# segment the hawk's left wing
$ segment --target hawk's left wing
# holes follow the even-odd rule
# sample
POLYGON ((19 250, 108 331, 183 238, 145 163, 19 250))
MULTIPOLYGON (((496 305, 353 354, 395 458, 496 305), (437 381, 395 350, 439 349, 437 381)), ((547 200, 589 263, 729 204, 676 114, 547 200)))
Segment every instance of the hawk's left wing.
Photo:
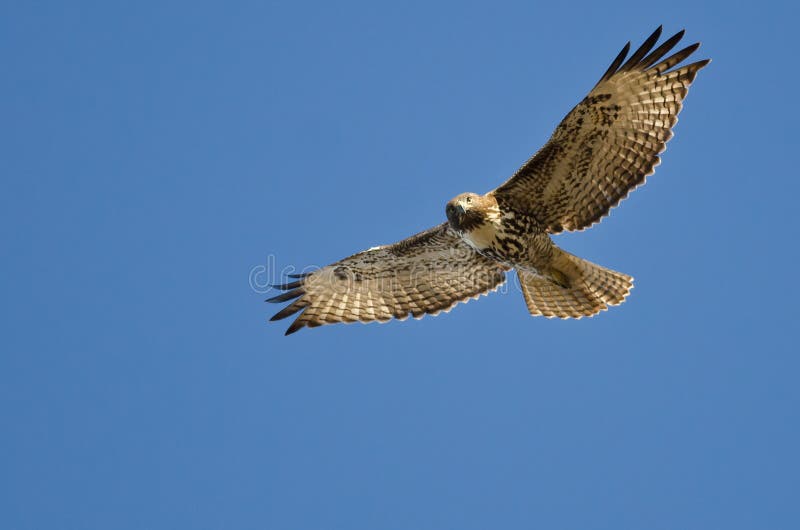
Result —
POLYGON ((403 320, 410 314, 416 318, 449 310, 456 304, 494 290, 506 280, 505 267, 479 254, 466 244, 445 223, 394 244, 369 249, 307 274, 294 276, 298 281, 275 287, 288 291, 267 301, 274 302, 295 301, 273 316, 271 320, 278 320, 303 311, 287 330, 288 335, 306 326, 313 327, 336 322, 377 321, 385 322, 393 318, 403 320))
POLYGON ((494 191, 497 201, 507 207, 533 216, 551 233, 583 229, 597 222, 651 174, 660 160, 658 155, 665 149, 688 89, 699 70, 708 64, 709 60, 703 60, 671 70, 699 48, 699 43, 693 44, 663 59, 685 33, 680 31, 649 54, 662 32, 660 26, 623 65, 631 44, 626 45, 594 88, 561 122, 546 145, 537 153, 509 180, 494 191))

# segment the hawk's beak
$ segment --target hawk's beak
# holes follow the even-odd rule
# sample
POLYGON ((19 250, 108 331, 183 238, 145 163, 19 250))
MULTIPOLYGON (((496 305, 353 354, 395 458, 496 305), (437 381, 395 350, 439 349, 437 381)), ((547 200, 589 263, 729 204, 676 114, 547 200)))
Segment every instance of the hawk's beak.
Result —
POLYGON ((459 203, 457 205, 456 203, 455 209, 458 215, 461 216, 465 214, 467 212, 466 211, 463 205, 459 203))

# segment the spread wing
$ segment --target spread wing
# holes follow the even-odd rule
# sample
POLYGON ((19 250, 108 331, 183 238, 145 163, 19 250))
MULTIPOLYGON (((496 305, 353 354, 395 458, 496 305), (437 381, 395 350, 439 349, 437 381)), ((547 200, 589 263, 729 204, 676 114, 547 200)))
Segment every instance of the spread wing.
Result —
POLYGON ((307 274, 294 276, 297 281, 275 287, 287 291, 266 301, 273 302, 293 301, 270 320, 278 320, 303 311, 287 330, 288 335, 306 326, 311 327, 340 322, 404 320, 410 314, 416 318, 449 310, 458 302, 465 301, 496 289, 506 279, 504 266, 479 254, 466 244, 445 223, 394 244, 372 248, 307 274))
POLYGON ((665 55, 679 42, 684 32, 679 32, 650 53, 661 33, 660 26, 623 65, 631 44, 626 45, 594 88, 561 122, 546 145, 537 153, 510 179, 494 191, 497 201, 512 209, 532 215, 551 233, 584 229, 597 222, 651 174, 660 161, 659 156, 670 138, 685 96, 698 71, 710 61, 704 60, 670 70, 688 57, 700 46, 697 42, 664 59, 665 55))

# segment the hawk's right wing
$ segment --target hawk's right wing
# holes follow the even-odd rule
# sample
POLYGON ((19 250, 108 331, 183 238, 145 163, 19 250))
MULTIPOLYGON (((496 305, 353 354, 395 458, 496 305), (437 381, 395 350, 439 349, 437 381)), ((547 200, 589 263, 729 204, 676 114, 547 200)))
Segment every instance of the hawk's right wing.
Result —
POLYGON ((561 122, 548 142, 509 180, 494 191, 496 198, 504 207, 531 215, 551 233, 584 229, 597 222, 651 174, 660 160, 658 155, 665 149, 688 89, 699 70, 709 63, 707 59, 670 70, 688 57, 699 47, 699 42, 663 58, 681 39, 684 32, 679 32, 648 54, 662 33, 660 26, 623 65, 631 44, 626 45, 594 88, 561 122))
POLYGON ((306 326, 313 327, 336 322, 352 322, 387 321, 393 318, 404 319, 410 314, 416 318, 449 310, 456 304, 494 290, 506 280, 504 266, 477 253, 470 247, 445 223, 394 244, 369 249, 307 274, 293 275, 298 281, 275 287, 288 291, 267 301, 274 302, 293 301, 270 320, 278 320, 303 311, 287 330, 288 335, 306 326))

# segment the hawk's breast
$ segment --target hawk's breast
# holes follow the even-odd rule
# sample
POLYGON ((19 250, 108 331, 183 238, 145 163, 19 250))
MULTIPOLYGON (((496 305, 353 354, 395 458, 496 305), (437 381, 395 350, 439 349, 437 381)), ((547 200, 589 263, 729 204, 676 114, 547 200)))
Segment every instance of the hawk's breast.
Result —
POLYGON ((484 222, 471 230, 462 232, 465 242, 477 250, 482 251, 493 247, 496 239, 497 230, 493 223, 488 222, 484 222))
POLYGON ((533 219, 511 213, 488 216, 484 221, 468 230, 462 231, 462 239, 482 255, 513 266, 527 259, 528 253, 528 241, 540 231, 533 219))

